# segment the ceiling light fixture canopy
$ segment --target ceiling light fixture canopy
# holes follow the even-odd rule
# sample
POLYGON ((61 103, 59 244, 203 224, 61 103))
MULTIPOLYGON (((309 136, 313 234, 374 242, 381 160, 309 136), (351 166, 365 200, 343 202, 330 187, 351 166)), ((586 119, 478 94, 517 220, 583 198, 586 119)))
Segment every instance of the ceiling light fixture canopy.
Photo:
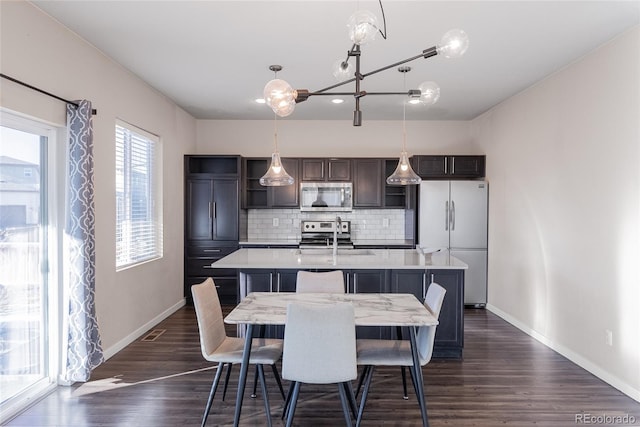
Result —
MULTIPOLYGON (((292 97, 294 92, 290 85, 282 80, 275 78, 266 85, 264 92, 264 98, 267 104, 271 106, 274 111, 274 151, 271 158, 271 163, 266 173, 259 180, 260 184, 264 186, 285 186, 294 184, 294 179, 287 173, 282 164, 278 150, 277 133, 277 116, 284 117, 290 115, 296 103, 290 104, 285 102, 292 97)), ((283 69, 280 65, 272 65, 268 68, 277 76, 277 72, 283 69)))
POLYGON ((440 97, 440 89, 435 82, 426 82, 420 85, 418 89, 401 92, 368 92, 361 89, 361 82, 367 77, 421 58, 428 58, 439 55, 452 59, 461 57, 467 51, 469 44, 469 38, 463 30, 457 29, 450 30, 444 34, 439 44, 424 50, 420 54, 388 65, 366 73, 361 72, 360 62, 361 52, 361 46, 374 40, 379 33, 386 40, 386 22, 381 0, 379 2, 382 13, 384 31, 380 30, 375 14, 365 10, 358 10, 349 19, 347 25, 349 33, 349 37, 353 44, 347 55, 346 59, 335 62, 333 74, 339 83, 314 91, 303 89, 294 89, 286 81, 274 79, 267 83, 264 90, 264 95, 266 102, 279 117, 286 117, 292 113, 296 104, 306 101, 310 96, 353 96, 355 100, 355 109, 353 115, 353 126, 362 126, 362 113, 360 107, 360 100, 367 95, 406 95, 414 101, 418 100, 425 105, 434 105, 440 97), (330 92, 331 90, 355 81, 355 89, 350 92, 330 92), (350 61, 352 58, 355 63, 355 69, 350 61))
MULTIPOLYGON (((416 185, 421 183, 421 179, 413 170, 410 163, 406 148, 406 105, 407 101, 403 101, 403 111, 402 134, 402 149, 401 151, 398 165, 395 170, 386 180, 387 184, 392 185, 416 185)), ((407 66, 397 68, 399 72, 403 73, 403 77, 404 87, 406 87, 406 73, 412 69, 407 66)))

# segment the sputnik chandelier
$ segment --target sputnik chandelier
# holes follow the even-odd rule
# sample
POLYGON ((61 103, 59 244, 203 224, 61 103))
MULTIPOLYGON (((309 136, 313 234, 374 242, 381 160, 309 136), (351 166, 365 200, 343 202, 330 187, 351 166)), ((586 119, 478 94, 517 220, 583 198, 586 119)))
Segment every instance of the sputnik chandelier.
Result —
MULTIPOLYGON (((440 89, 436 82, 430 81, 420 84, 417 89, 406 90, 399 92, 367 92, 361 88, 361 82, 367 77, 421 58, 425 59, 438 55, 451 59, 462 57, 468 48, 469 42, 467 34, 461 29, 451 29, 443 35, 439 44, 424 50, 420 54, 365 73, 361 71, 360 61, 361 55, 361 46, 374 40, 379 33, 386 40, 386 21, 381 0, 379 0, 383 21, 383 31, 379 27, 377 17, 371 12, 364 10, 357 10, 349 19, 347 23, 349 37, 353 44, 348 52, 345 60, 338 60, 334 65, 333 75, 339 82, 333 85, 314 91, 303 89, 293 89, 289 83, 276 77, 266 84, 263 92, 265 103, 271 107, 277 117, 286 117, 293 113, 296 104, 303 102, 314 96, 354 96, 355 108, 353 115, 353 126, 362 126, 362 112, 360 108, 360 102, 363 97, 370 95, 401 95, 408 96, 411 103, 421 103, 425 105, 434 105, 440 97, 440 89), (350 92, 331 92, 331 90, 355 82, 355 89, 350 92)), ((420 179, 411 168, 406 150, 405 108, 403 103, 403 132, 402 149, 398 166, 393 174, 387 178, 387 183, 393 185, 412 185, 420 183, 420 179)), ((274 151, 270 168, 260 181, 261 185, 270 186, 292 185, 293 180, 282 167, 277 149, 277 129, 274 133, 274 151)), ((283 68, 273 64, 269 69, 276 73, 283 68)), ((397 69, 405 74, 412 68, 401 67, 397 69)))
POLYGON ((350 39, 353 43, 345 60, 335 62, 333 75, 338 79, 339 83, 314 91, 310 91, 306 89, 293 89, 289 83, 283 80, 275 78, 267 83, 264 89, 264 97, 266 104, 270 106, 279 117, 287 117, 294 111, 296 104, 303 102, 313 96, 353 96, 355 100, 355 109, 353 115, 353 126, 362 126, 362 112, 360 108, 360 102, 363 97, 370 95, 405 95, 416 101, 428 105, 436 104, 440 94, 439 86, 434 82, 424 82, 418 88, 402 92, 367 92, 361 88, 361 82, 367 77, 421 58, 429 58, 440 54, 446 58, 457 58, 465 54, 469 44, 469 39, 465 32, 459 29, 454 29, 445 33, 439 44, 424 50, 420 54, 368 72, 363 73, 360 66, 361 46, 374 40, 379 33, 386 39, 386 22, 381 0, 379 0, 384 23, 384 32, 379 29, 377 17, 372 13, 365 10, 358 10, 349 19, 347 25, 350 39), (331 90, 355 81, 355 89, 350 92, 330 92, 331 90), (352 63, 355 62, 355 68, 352 63))

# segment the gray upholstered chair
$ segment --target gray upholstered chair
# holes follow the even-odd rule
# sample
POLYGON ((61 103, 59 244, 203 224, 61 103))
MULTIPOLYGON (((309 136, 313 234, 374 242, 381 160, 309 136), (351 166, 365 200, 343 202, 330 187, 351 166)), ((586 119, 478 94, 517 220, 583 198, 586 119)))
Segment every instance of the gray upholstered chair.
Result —
MULTIPOLYGON (((191 288, 199 331, 202 356, 208 361, 218 363, 218 367, 214 378, 201 425, 204 426, 208 417, 224 366, 242 362, 242 358, 244 346, 244 338, 228 337, 226 334, 220 301, 213 280, 209 278, 202 283, 194 285, 191 288)), ((260 377, 268 425, 271 425, 270 409, 264 374, 263 365, 271 365, 282 395, 284 396, 279 374, 275 364, 281 358, 283 347, 283 341, 270 339, 253 339, 249 363, 257 365, 260 377)))
POLYGON ((287 308, 287 312, 282 365, 283 378, 292 381, 293 388, 285 406, 287 417, 286 425, 291 427, 294 416, 301 383, 316 384, 327 384, 338 383, 343 411, 347 426, 351 426, 351 413, 355 413, 355 400, 350 382, 357 377, 354 307, 348 303, 341 303, 329 305, 292 303, 287 308))
POLYGON ((321 272, 299 271, 298 270, 296 282, 296 292, 319 293, 345 293, 344 276, 342 270, 335 270, 333 271, 321 272))
MULTIPOLYGON (((374 366, 392 366, 413 367, 413 359, 409 340, 358 339, 357 344, 357 364, 366 366, 362 375, 364 379, 364 387, 356 427, 360 424, 373 374, 374 366)), ((431 360, 436 330, 436 326, 423 326, 418 328, 416 336, 420 366, 424 366, 431 360)), ((432 282, 427 291, 424 306, 438 319, 443 302, 446 290, 438 284, 432 282)), ((416 385, 416 381, 421 381, 421 378, 416 378, 411 370, 415 393, 419 394, 416 385)), ((423 397, 417 396, 418 400, 423 397)))

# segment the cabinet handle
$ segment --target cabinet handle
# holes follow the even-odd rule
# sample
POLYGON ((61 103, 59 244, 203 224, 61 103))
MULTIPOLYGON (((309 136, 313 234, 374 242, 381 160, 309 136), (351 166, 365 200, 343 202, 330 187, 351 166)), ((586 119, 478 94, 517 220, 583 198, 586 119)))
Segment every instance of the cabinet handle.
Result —
POLYGON ((452 169, 451 174, 455 174, 455 157, 452 157, 452 169))
POLYGON ((348 273, 345 274, 346 280, 346 292, 349 293, 350 293, 350 274, 348 273))
POLYGON ((444 160, 444 173, 447 174, 448 174, 448 157, 445 157, 444 160))
POLYGON ((277 292, 280 292, 280 287, 281 279, 279 271, 277 274, 276 272, 276 284, 277 292))
POLYGON ((434 283, 434 274, 431 274, 431 283, 434 283))
POLYGON ((427 300, 426 299, 426 273, 427 272, 423 273, 422 284, 422 291, 423 301, 427 300))
POLYGON ((270 292, 273 292, 273 273, 270 273, 270 284, 269 288, 270 292))
POLYGON ((216 219, 216 203, 214 202, 211 203, 212 209, 212 218, 216 219))
POLYGON ((206 249, 204 250, 203 251, 203 252, 208 253, 218 253, 222 251, 219 249, 206 249))
POLYGON ((357 273, 353 273, 353 284, 354 294, 357 293, 357 273))
POLYGON ((208 205, 208 214, 211 219, 212 217, 212 202, 209 202, 208 205))
POLYGON ((451 201, 451 230, 454 231, 455 229, 455 202, 453 201, 451 201))
POLYGON ((445 201, 445 231, 448 231, 449 229, 449 214, 450 216, 449 209, 449 202, 447 201, 445 201))

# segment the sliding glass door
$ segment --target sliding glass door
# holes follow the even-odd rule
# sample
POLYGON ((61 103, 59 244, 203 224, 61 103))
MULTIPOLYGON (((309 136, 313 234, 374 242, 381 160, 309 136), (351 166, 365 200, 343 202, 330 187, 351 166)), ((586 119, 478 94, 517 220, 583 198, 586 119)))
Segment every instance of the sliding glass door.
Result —
POLYGON ((36 122, 2 113, 0 131, 0 368, 0 406, 4 411, 26 396, 32 395, 34 388, 47 387, 54 382, 55 369, 51 369, 51 363, 57 353, 57 346, 49 340, 51 333, 50 304, 56 297, 56 286, 49 273, 49 206, 48 193, 47 154, 53 130, 36 122))

